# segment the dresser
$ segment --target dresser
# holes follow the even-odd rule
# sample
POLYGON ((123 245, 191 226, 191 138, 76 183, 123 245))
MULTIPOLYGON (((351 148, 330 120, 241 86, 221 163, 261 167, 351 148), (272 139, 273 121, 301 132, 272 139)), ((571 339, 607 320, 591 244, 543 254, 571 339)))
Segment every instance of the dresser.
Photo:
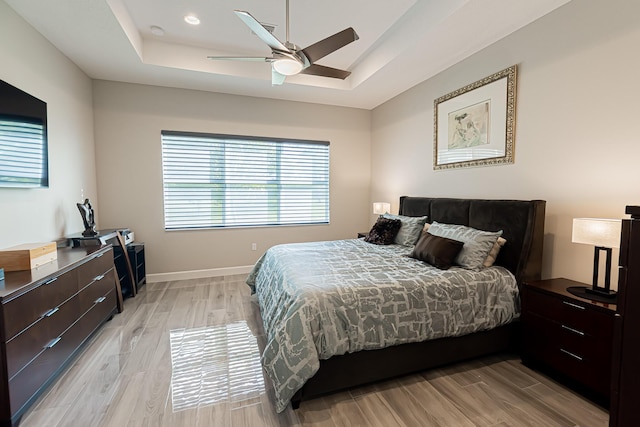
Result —
POLYGON ((525 364, 534 367, 541 367, 574 385, 581 391, 598 402, 608 406, 610 394, 612 351, 616 305, 611 303, 602 303, 574 296, 566 291, 567 287, 588 285, 562 278, 524 283, 521 294, 522 312, 522 359, 525 364))
POLYGON ((116 312, 115 282, 113 252, 111 246, 96 246, 89 248, 68 248, 58 249, 57 260, 36 269, 6 273, 4 282, 0 282, 0 351, 2 364, 0 368, 0 426, 16 425, 24 412, 69 363, 92 334, 116 312))

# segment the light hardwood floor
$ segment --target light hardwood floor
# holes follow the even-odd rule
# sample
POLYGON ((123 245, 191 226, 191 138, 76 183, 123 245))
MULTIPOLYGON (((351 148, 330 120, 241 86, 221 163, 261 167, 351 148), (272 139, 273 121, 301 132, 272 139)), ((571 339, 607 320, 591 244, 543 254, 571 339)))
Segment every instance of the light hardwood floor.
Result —
POLYGON ((23 417, 21 427, 168 426, 381 426, 607 426, 608 412, 546 377, 523 366, 515 356, 493 356, 350 390, 302 403, 299 410, 293 411, 290 407, 282 414, 275 413, 269 381, 263 377, 258 358, 264 339, 259 310, 244 281, 245 275, 149 284, 134 298, 125 300, 125 309, 96 334, 83 353, 23 417))

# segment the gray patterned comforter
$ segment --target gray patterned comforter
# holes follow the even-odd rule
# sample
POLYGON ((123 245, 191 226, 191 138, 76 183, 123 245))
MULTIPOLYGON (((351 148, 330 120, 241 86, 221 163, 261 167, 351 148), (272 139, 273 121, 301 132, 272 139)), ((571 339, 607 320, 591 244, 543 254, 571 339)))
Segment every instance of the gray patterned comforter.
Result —
POLYGON ((319 360, 346 353, 451 336, 457 336, 493 328, 510 322, 519 315, 518 290, 514 276, 503 267, 492 267, 477 272, 456 267, 443 271, 406 256, 412 248, 397 245, 379 246, 357 239, 280 245, 270 249, 258 260, 246 282, 257 295, 266 334, 267 344, 262 356, 263 367, 274 384, 277 412, 283 411, 293 395, 319 369, 319 360))

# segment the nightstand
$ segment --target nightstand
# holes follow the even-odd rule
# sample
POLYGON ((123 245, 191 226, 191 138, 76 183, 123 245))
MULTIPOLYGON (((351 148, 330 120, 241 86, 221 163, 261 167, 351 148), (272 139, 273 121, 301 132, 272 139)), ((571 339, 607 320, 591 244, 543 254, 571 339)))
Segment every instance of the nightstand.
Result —
POLYGON ((578 282, 562 278, 524 283, 521 291, 522 353, 522 362, 529 366, 542 368, 575 386, 587 396, 608 406, 610 394, 612 350, 616 304, 602 303, 574 296, 565 290, 569 286, 589 286, 578 282))

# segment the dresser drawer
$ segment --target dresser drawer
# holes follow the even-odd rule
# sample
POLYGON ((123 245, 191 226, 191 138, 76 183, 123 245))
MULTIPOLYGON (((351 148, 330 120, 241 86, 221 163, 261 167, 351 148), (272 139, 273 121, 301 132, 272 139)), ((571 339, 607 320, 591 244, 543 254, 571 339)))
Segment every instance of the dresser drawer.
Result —
POLYGON ((113 251, 112 249, 99 254, 89 261, 81 265, 77 269, 78 281, 80 288, 84 287, 106 272, 114 266, 113 257, 113 251))
POLYGON ((81 312, 84 313, 95 305, 98 300, 105 297, 110 291, 115 289, 115 273, 112 265, 111 269, 100 275, 80 292, 79 296, 81 312))
POLYGON ((543 293, 529 290, 524 292, 522 300, 522 304, 523 312, 527 312, 534 313, 545 318, 552 319, 568 328, 596 337, 610 337, 613 329, 613 316, 609 315, 590 309, 588 304, 575 300, 571 300, 559 297, 547 295, 543 293), (589 313, 585 314, 588 309, 589 313))
POLYGON ((104 297, 95 302, 92 308, 83 316, 81 320, 84 330, 85 335, 89 335, 95 331, 102 323, 116 312, 116 298, 115 289, 111 289, 104 297))
POLYGON ((45 350, 46 346, 56 338, 60 336, 77 320, 79 307, 79 302, 77 295, 61 305, 52 309, 28 329, 24 331, 6 343, 6 357, 8 377, 11 378, 35 357, 45 350))
POLYGON ((86 337, 85 329, 81 321, 77 322, 58 339, 49 342, 47 348, 21 371, 10 380, 9 385, 10 400, 12 412, 19 410, 29 399, 32 395, 38 391, 47 381, 62 365, 77 348, 86 337))
POLYGON ((35 393, 39 391, 52 376, 93 332, 110 316, 116 311, 116 303, 115 290, 111 289, 103 301, 95 303, 91 309, 68 329, 65 333, 61 335, 59 340, 51 340, 46 348, 33 360, 9 381, 9 396, 12 414, 17 412, 35 393))
POLYGON ((45 281, 36 288, 10 301, 3 305, 4 318, 11 321, 4 322, 5 330, 5 336, 7 340, 11 338, 41 318, 52 309, 56 307, 74 295, 78 290, 77 277, 74 269, 73 270, 45 281))

